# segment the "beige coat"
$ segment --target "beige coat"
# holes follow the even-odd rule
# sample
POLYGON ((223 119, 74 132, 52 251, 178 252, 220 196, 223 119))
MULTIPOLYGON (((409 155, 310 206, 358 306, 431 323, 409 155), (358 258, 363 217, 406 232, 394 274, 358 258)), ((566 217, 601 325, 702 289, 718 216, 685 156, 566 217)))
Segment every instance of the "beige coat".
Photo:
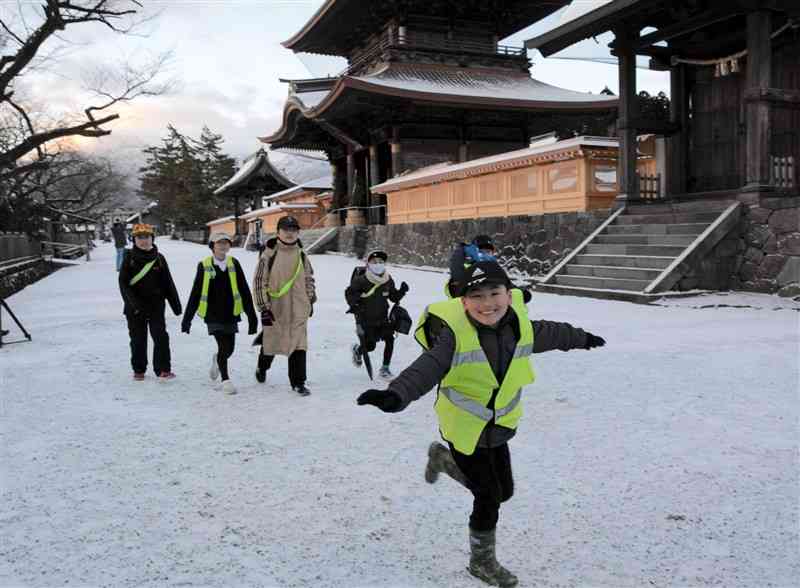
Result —
POLYGON ((301 248, 297 245, 288 246, 275 239, 270 239, 258 262, 253 282, 253 291, 257 309, 261 312, 271 308, 276 320, 272 326, 264 327, 262 341, 262 350, 265 355, 289 355, 296 350, 308 350, 307 325, 312 306, 316 299, 313 269, 307 257, 297 278, 288 292, 280 298, 272 298, 267 291, 277 292, 291 279, 296 270, 301 248), (274 255, 275 260, 270 271, 269 260, 274 255))

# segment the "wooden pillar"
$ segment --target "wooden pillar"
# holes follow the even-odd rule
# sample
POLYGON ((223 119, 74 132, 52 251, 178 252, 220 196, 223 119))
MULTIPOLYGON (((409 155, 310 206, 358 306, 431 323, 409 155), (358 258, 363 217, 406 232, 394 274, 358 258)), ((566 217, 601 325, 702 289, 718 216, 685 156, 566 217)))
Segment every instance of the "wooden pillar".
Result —
POLYGON ((670 69, 670 121, 681 126, 679 132, 667 138, 667 196, 686 193, 688 169, 687 149, 690 130, 688 124, 688 88, 686 82, 686 66, 677 64, 670 69))
POLYGON ((770 103, 762 98, 763 90, 770 87, 772 74, 771 21, 771 13, 765 10, 751 13, 747 15, 747 51, 746 89, 747 109, 746 189, 751 190, 769 189, 771 183, 770 170, 770 126, 771 110, 770 103))
POLYGON ((390 141, 391 161, 391 176, 394 177, 398 176, 401 172, 402 160, 401 146, 399 138, 399 131, 398 127, 393 127, 392 132, 392 137, 390 141))
POLYGON ((353 195, 355 174, 355 155, 352 147, 348 146, 347 150, 346 161, 347 192, 347 198, 348 206, 353 205, 351 200, 353 195))
POLYGON ((618 121, 619 147, 618 179, 619 191, 616 201, 617 206, 624 205, 629 201, 638 199, 637 154, 637 130, 635 126, 635 120, 638 116, 637 94, 636 87, 636 55, 631 41, 639 35, 634 31, 627 29, 616 30, 617 49, 619 76, 619 117, 618 121))

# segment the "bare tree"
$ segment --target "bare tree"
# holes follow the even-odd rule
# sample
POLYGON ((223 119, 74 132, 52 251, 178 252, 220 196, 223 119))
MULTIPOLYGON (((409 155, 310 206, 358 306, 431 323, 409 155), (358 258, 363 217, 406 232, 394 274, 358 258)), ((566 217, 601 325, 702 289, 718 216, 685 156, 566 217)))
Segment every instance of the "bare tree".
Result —
POLYGON ((87 88, 97 101, 80 109, 80 115, 61 120, 54 124, 44 123, 30 113, 30 106, 15 98, 14 84, 36 65, 36 59, 43 56, 45 42, 61 40, 68 29, 82 23, 95 23, 122 35, 131 34, 147 19, 141 15, 142 2, 138 0, 42 0, 43 4, 35 12, 38 21, 32 25, 20 5, 19 12, 11 16, 0 12, 0 114, 5 121, 10 116, 16 119, 12 133, 2 133, 16 137, 13 141, 6 140, 0 147, 0 182, 9 180, 13 177, 47 169, 53 162, 46 148, 55 141, 71 136, 100 137, 112 133, 106 125, 119 118, 119 114, 108 111, 115 105, 142 96, 164 94, 171 86, 172 82, 158 82, 171 55, 163 54, 138 67, 125 63, 113 68, 98 68, 87 83, 87 88))

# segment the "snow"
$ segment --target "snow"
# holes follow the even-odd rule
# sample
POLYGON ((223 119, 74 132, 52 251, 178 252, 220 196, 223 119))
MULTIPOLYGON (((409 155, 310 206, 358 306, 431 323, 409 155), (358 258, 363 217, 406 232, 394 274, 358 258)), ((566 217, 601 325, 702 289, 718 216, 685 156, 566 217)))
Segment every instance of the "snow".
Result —
MULTIPOLYGON (((352 319, 344 313, 343 291, 356 260, 341 256, 312 256, 320 298, 310 323, 309 399, 290 394, 285 358, 278 358, 265 386, 254 382, 255 357, 247 335, 240 335, 231 373, 241 393, 230 398, 211 388, 206 376, 213 345, 198 318, 190 336, 179 333, 179 319, 168 313, 175 382, 131 381, 127 332, 117 289, 113 245, 103 244, 92 252, 92 262, 62 269, 7 300, 34 340, 0 348, 3 540, 0 544, 0 587, 156 586, 481 587, 466 571, 469 494, 447 478, 430 487, 422 476, 427 445, 438 437, 430 394, 401 413, 390 415, 354 403, 365 388, 384 386, 350 364, 348 348, 354 339, 352 319)), ((529 307, 533 317, 572 322, 608 339, 604 349, 536 355, 537 382, 525 391, 525 416, 511 445, 517 493, 502 509, 497 542, 502 561, 521 577, 521 586, 564 587, 718 586, 735 587, 796 586, 800 571, 798 533, 798 305, 769 296, 736 294, 673 300, 650 306, 536 293, 529 307), (704 308, 716 298, 730 306, 704 308)), ((184 301, 206 247, 159 238, 184 301)), ((395 279, 411 284, 407 308, 415 318, 427 303, 440 299, 442 274, 392 267, 395 279)), ((394 369, 399 370, 417 356, 417 345, 408 337, 399 337, 394 369)), ((235 250, 250 277, 256 254, 235 250)), ((12 340, 21 337, 5 315, 12 340)))
POLYGON ((447 69, 388 66, 372 74, 363 76, 354 76, 353 79, 375 86, 400 90, 465 97, 516 101, 555 102, 600 104, 605 103, 611 104, 618 100, 616 96, 597 95, 560 88, 537 80, 527 75, 511 75, 504 72, 498 73, 487 70, 478 72, 468 68, 451 68, 447 69))

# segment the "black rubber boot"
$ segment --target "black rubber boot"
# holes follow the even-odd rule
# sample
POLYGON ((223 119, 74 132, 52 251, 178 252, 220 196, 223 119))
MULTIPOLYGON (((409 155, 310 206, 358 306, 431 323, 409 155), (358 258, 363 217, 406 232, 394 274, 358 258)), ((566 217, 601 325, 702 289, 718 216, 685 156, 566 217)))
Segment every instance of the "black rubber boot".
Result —
POLYGON ((470 528, 470 545, 471 555, 468 570, 472 575, 492 586, 498 586, 502 588, 512 588, 518 585, 518 578, 496 561, 495 536, 495 530, 485 531, 477 531, 470 528))
POLYGON ((429 446, 428 455, 428 460, 424 475, 426 482, 432 484, 436 482, 440 473, 444 473, 462 485, 467 487, 467 483, 466 478, 455 462, 449 449, 438 442, 434 442, 429 446))

